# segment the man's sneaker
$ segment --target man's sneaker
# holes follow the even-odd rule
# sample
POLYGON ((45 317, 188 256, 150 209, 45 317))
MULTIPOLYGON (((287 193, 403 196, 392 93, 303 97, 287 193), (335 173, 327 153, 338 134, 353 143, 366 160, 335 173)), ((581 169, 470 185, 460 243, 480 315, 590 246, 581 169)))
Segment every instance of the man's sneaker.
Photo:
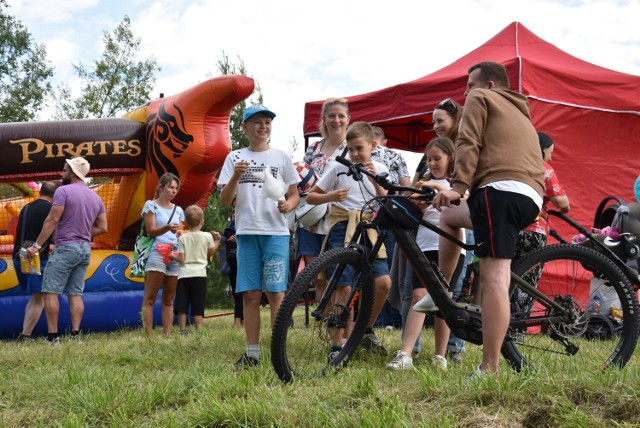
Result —
POLYGON ((47 337, 45 337, 44 342, 47 345, 59 345, 61 341, 59 336, 58 336, 51 340, 47 337))
POLYGON ((78 344, 82 344, 84 343, 80 335, 78 334, 76 335, 72 335, 68 337, 68 341, 72 343, 78 344))
POLYGON ((250 367, 258 366, 259 365, 259 361, 257 358, 250 356, 246 353, 239 358, 235 364, 236 367, 242 369, 246 369, 250 367))
POLYGON ((455 364, 459 364, 461 361, 461 352, 457 351, 447 351, 447 357, 451 362, 455 364))
POLYGON ((37 340, 31 336, 20 334, 19 338, 18 339, 19 342, 34 342, 37 340))
POLYGON ((386 368, 390 370, 407 370, 413 368, 413 358, 406 353, 402 351, 398 351, 390 362, 386 364, 386 368))
POLYGON ((188 335, 188 333, 189 333, 187 329, 180 329, 180 335, 188 335))
POLYGON ((361 343, 363 347, 368 350, 380 354, 378 355, 387 356, 389 352, 384 348, 379 338, 375 333, 371 332, 364 335, 361 343))
POLYGON ((439 311, 439 308, 435 304, 429 293, 419 301, 414 305, 412 309, 417 312, 426 313, 434 313, 439 311))
POLYGON ((447 369, 447 361, 445 357, 438 355, 434 355, 432 359, 432 363, 434 367, 441 369, 447 369))

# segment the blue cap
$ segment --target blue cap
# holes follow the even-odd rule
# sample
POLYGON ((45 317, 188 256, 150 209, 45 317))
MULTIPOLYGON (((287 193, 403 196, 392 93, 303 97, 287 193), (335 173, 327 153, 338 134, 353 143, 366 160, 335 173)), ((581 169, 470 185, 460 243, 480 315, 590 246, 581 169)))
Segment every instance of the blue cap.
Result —
POLYGON ((266 106, 259 104, 253 105, 247 108, 244 112, 242 122, 246 122, 248 119, 256 114, 261 113, 268 115, 271 119, 275 118, 276 114, 269 110, 266 106))

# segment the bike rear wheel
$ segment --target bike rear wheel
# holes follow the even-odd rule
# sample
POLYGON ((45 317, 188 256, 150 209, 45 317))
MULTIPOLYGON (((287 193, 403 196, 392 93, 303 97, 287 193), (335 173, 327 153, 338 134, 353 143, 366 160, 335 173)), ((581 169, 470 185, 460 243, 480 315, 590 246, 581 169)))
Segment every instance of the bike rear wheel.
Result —
POLYGON ((502 349, 503 357, 518 371, 527 368, 537 370, 547 367, 561 367, 566 370, 571 364, 588 371, 613 366, 623 367, 633 354, 638 338, 638 303, 629 280, 614 263, 603 255, 589 248, 565 244, 546 246, 530 253, 518 261, 512 271, 533 286, 538 277, 537 289, 568 311, 570 315, 562 317, 557 309, 546 307, 535 297, 529 309, 514 309, 512 304, 511 324, 502 349))
POLYGON ((290 289, 285 296, 276 317, 272 334, 271 351, 272 363, 277 374, 282 381, 289 382, 296 378, 310 378, 324 376, 345 364, 356 349, 364 334, 372 312, 374 300, 374 283, 372 275, 364 257, 360 252, 347 248, 339 248, 322 253, 296 277, 290 289), (354 311, 357 315, 353 324, 353 328, 341 351, 329 359, 332 343, 341 337, 341 328, 354 311), (354 302, 341 302, 345 293, 340 294, 338 285, 347 281, 360 290, 359 304, 354 308, 354 302), (326 282, 325 288, 330 295, 330 303, 323 310, 319 310, 318 305, 319 296, 315 296, 317 281, 326 282))

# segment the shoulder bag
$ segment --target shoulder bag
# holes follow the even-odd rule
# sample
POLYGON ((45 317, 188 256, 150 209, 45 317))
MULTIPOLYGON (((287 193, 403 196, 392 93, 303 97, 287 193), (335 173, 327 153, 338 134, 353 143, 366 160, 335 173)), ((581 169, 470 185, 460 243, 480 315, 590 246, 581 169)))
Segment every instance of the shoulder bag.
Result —
MULTIPOLYGON (((144 227, 144 218, 143 218, 139 235, 136 238, 134 249, 130 276, 137 278, 144 278, 146 265, 149 255, 153 247, 156 238, 146 235, 144 227)), ((175 203, 174 208, 169 218, 168 222, 169 224, 175 212, 177 205, 175 203)))

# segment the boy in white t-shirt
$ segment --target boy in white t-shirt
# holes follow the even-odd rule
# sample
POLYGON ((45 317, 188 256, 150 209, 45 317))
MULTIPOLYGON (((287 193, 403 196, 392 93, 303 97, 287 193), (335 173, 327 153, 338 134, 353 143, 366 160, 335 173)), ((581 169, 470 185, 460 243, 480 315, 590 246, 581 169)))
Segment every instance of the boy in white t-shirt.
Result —
POLYGON ((206 270, 208 262, 220 245, 221 239, 219 232, 204 232, 200 230, 204 224, 204 215, 202 209, 196 205, 191 205, 184 211, 186 223, 190 231, 181 235, 178 239, 178 251, 170 253, 168 257, 181 263, 174 306, 174 312, 178 317, 178 322, 181 334, 186 334, 187 314, 190 305, 192 315, 196 329, 200 327, 203 321, 205 308, 206 298, 207 274, 206 270))
MULTIPOLYGON (((364 177, 362 181, 355 181, 352 176, 347 175, 348 168, 338 162, 334 162, 313 187, 307 197, 307 203, 317 205, 328 202, 332 202, 329 214, 330 231, 325 242, 328 249, 344 247, 346 231, 348 224, 348 212, 355 210, 360 212, 367 201, 376 196, 384 196, 388 192, 368 177, 364 177)), ((352 162, 361 164, 373 174, 388 173, 388 169, 382 164, 371 159, 371 153, 376 144, 372 127, 367 122, 355 122, 348 128, 346 138, 349 157, 352 162)), ((374 301, 374 306, 369 326, 361 344, 366 348, 387 356, 387 352, 374 332, 372 327, 389 293, 391 283, 386 257, 375 260, 373 267, 376 295, 374 301)), ((342 345, 341 332, 332 338, 332 350, 329 356, 329 360, 339 353, 342 345)), ((343 300, 347 299, 351 289, 346 285, 340 287, 338 292, 343 300)), ((365 213, 371 213, 371 209, 367 209, 365 213)))
POLYGON ((238 368, 259 365, 260 304, 263 288, 269 301, 272 326, 286 290, 289 272, 289 244, 290 234, 285 214, 295 209, 300 201, 296 185, 300 180, 290 156, 287 152, 269 146, 272 124, 275 114, 262 105, 254 105, 247 108, 243 115, 242 128, 249 140, 249 147, 233 151, 227 157, 223 166, 218 183, 222 187, 220 202, 227 207, 236 199, 236 229, 238 270, 236 292, 243 294, 244 322, 247 344, 246 353, 235 363, 238 368), (266 166, 270 167, 271 173, 276 179, 280 177, 287 187, 286 197, 276 201, 264 198, 262 187, 266 184, 261 176, 266 166))

